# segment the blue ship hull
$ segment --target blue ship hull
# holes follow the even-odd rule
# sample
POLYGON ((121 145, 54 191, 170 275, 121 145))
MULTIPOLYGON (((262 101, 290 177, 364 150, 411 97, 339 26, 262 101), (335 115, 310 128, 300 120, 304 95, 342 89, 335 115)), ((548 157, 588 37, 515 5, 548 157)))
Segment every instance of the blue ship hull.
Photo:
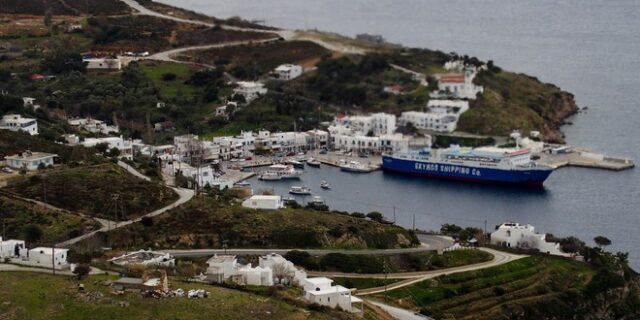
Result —
POLYGON ((527 169, 509 170, 449 164, 395 158, 390 156, 383 156, 382 168, 386 171, 427 177, 432 178, 495 184, 503 184, 518 185, 532 187, 542 187, 543 183, 554 169, 542 167, 527 169))

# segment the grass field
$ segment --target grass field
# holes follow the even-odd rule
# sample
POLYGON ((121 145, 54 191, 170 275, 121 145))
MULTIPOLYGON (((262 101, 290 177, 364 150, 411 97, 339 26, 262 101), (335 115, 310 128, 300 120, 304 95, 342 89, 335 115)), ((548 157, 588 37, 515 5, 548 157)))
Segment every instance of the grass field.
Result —
POLYGON ((21 196, 46 202, 58 207, 72 211, 84 213, 88 215, 114 219, 115 203, 112 198, 113 194, 118 194, 122 198, 118 203, 119 209, 118 220, 124 220, 130 218, 137 217, 174 202, 178 197, 173 190, 156 183, 148 182, 133 176, 115 164, 108 163, 95 166, 71 168, 62 168, 46 172, 46 177, 34 176, 9 186, 8 190, 21 196))
POLYGON ((422 311, 437 318, 474 319, 503 319, 505 315, 511 312, 517 312, 519 306, 534 303, 557 301, 563 293, 584 288, 595 272, 585 264, 556 257, 536 256, 522 259, 503 265, 486 269, 440 277, 388 292, 393 302, 403 307, 422 311))
MULTIPOLYGON (((79 282, 73 278, 57 277, 42 274, 28 273, 1 272, 0 279, 0 317, 4 320, 19 320, 24 319, 41 320, 74 320, 78 319, 107 320, 117 319, 126 320, 165 319, 169 320, 180 319, 309 319, 330 319, 334 317, 303 309, 272 298, 213 286, 178 283, 172 283, 172 288, 193 289, 191 288, 205 289, 212 294, 206 299, 196 299, 178 298, 162 299, 142 298, 139 294, 129 293, 121 296, 111 295, 109 287, 96 283, 115 278, 104 276, 94 276, 81 282, 86 286, 86 292, 100 292, 105 296, 101 299, 95 300, 88 299, 76 289, 79 282), (122 301, 130 304, 124 307, 117 304, 122 301)), ((343 319, 351 319, 346 314, 343 319)))
POLYGON ((197 68, 184 64, 157 62, 142 62, 140 65, 141 69, 148 78, 153 81, 154 84, 159 91, 162 97, 169 98, 179 95, 187 97, 193 97, 196 93, 197 89, 193 86, 184 83, 197 68), (173 74, 177 77, 169 82, 162 79, 163 75, 169 73, 173 74))

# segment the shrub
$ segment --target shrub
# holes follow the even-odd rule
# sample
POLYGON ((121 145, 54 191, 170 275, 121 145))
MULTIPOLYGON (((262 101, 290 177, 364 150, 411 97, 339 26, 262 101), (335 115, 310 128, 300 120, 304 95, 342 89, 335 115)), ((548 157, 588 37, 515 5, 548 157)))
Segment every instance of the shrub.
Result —
POLYGON ((178 77, 175 74, 171 73, 165 73, 161 75, 161 79, 164 81, 172 81, 176 79, 178 77))
POLYGON ((501 296, 507 293, 507 290, 505 288, 498 286, 496 287, 494 287, 493 291, 496 296, 501 296))

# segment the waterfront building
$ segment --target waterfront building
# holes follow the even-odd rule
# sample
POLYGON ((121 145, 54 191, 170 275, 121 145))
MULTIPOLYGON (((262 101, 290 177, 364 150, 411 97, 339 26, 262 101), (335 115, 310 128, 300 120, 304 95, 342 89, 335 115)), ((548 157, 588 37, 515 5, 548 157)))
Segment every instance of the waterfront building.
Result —
POLYGON ((303 74, 303 70, 302 66, 298 65, 288 64, 284 64, 279 66, 274 70, 274 72, 280 80, 285 80, 285 81, 294 79, 298 77, 303 74))
POLYGON ((383 113, 374 113, 374 114, 359 116, 347 116, 339 114, 334 119, 333 126, 348 128, 354 134, 380 136, 380 135, 393 134, 397 128, 396 127, 396 119, 395 115, 383 113))
POLYGON ((546 234, 536 234, 534 226, 528 224, 524 225, 512 222, 506 222, 497 227, 495 231, 491 235, 491 244, 511 248, 534 249, 544 253, 567 256, 567 254, 561 251, 559 243, 546 242, 546 234))
POLYGON ((408 111, 402 113, 402 114, 398 121, 400 125, 406 126, 410 123, 415 127, 419 129, 428 130, 439 132, 451 132, 455 131, 457 124, 457 117, 453 115, 449 115, 440 113, 413 111, 408 111))
POLYGON ((31 135, 38 135, 38 124, 36 119, 30 118, 25 118, 20 115, 14 114, 6 114, 0 121, 0 130, 21 131, 27 132, 31 135))
POLYGON ((11 168, 28 170, 30 171, 39 169, 41 167, 46 167, 53 166, 54 162, 54 158, 58 155, 49 153, 25 151, 16 155, 13 155, 5 157, 6 164, 11 168))
POLYGON ((242 206, 246 208, 266 210, 276 210, 284 207, 284 205, 281 196, 275 195, 254 195, 247 199, 242 202, 242 206))

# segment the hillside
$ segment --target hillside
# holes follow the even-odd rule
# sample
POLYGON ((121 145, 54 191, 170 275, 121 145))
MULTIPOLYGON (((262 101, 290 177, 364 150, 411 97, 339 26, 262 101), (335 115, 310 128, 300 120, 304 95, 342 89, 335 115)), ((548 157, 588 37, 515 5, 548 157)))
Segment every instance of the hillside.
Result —
POLYGON ((126 14, 130 12, 129 8, 122 2, 118 0, 0 0, 0 8, 2 8, 2 13, 25 14, 36 15, 44 15, 48 11, 55 15, 83 15, 87 14, 94 15, 105 15, 126 14))
POLYGON ((224 241, 229 247, 238 248, 244 247, 289 248, 392 248, 408 247, 418 244, 414 234, 400 227, 387 225, 342 214, 302 209, 286 209, 275 211, 257 211, 240 207, 239 205, 226 203, 208 196, 200 196, 182 206, 154 219, 151 223, 136 223, 109 233, 96 235, 95 239, 85 242, 99 246, 103 243, 108 243, 115 248, 221 248, 224 241))
POLYGON ((78 162, 102 161, 95 156, 96 152, 94 149, 81 146, 68 146, 54 143, 45 139, 41 136, 32 136, 24 132, 14 132, 6 130, 0 130, 0 157, 16 154, 28 150, 40 152, 45 152, 57 154, 63 162, 73 161, 78 162))
POLYGON ((137 217, 165 206, 177 200, 178 196, 173 190, 156 183, 148 182, 133 176, 115 164, 110 163, 94 166, 70 168, 63 168, 46 171, 46 175, 42 174, 28 178, 7 187, 6 190, 27 198, 34 199, 48 203, 60 208, 92 216, 105 218, 111 220, 115 219, 116 203, 118 207, 118 220, 125 220, 137 217), (113 195, 118 195, 119 199, 114 202, 113 195))
POLYGON ((0 195, 0 223, 4 224, 6 234, 6 238, 23 239, 28 241, 28 246, 33 247, 40 245, 51 245, 80 235, 92 230, 99 228, 99 224, 91 219, 74 214, 50 210, 27 202, 11 198, 4 195, 0 195), (33 231, 35 227, 41 232, 33 231))
POLYGON ((172 288, 193 289, 206 289, 211 295, 205 299, 171 298, 161 299, 143 298, 140 294, 132 293, 121 295, 113 295, 110 287, 103 284, 106 280, 115 280, 115 276, 93 276, 82 281, 71 278, 34 273, 14 272, 0 272, 0 313, 2 320, 14 320, 29 319, 33 320, 78 319, 109 320, 113 319, 130 320, 151 319, 162 320, 185 319, 274 319, 289 320, 312 319, 357 319, 347 314, 340 312, 319 312, 305 309, 306 304, 301 303, 297 305, 288 303, 276 298, 201 284, 193 284, 171 281, 172 288), (79 282, 85 285, 85 292, 79 292, 77 288, 79 282))
POLYGON ((611 261, 600 267, 557 257, 547 256, 533 256, 492 268, 440 277, 388 292, 391 301, 405 308, 420 310, 425 314, 440 319, 614 319, 622 319, 634 314, 638 315, 640 304, 638 297, 639 282, 636 274, 610 255, 604 254, 611 261))

